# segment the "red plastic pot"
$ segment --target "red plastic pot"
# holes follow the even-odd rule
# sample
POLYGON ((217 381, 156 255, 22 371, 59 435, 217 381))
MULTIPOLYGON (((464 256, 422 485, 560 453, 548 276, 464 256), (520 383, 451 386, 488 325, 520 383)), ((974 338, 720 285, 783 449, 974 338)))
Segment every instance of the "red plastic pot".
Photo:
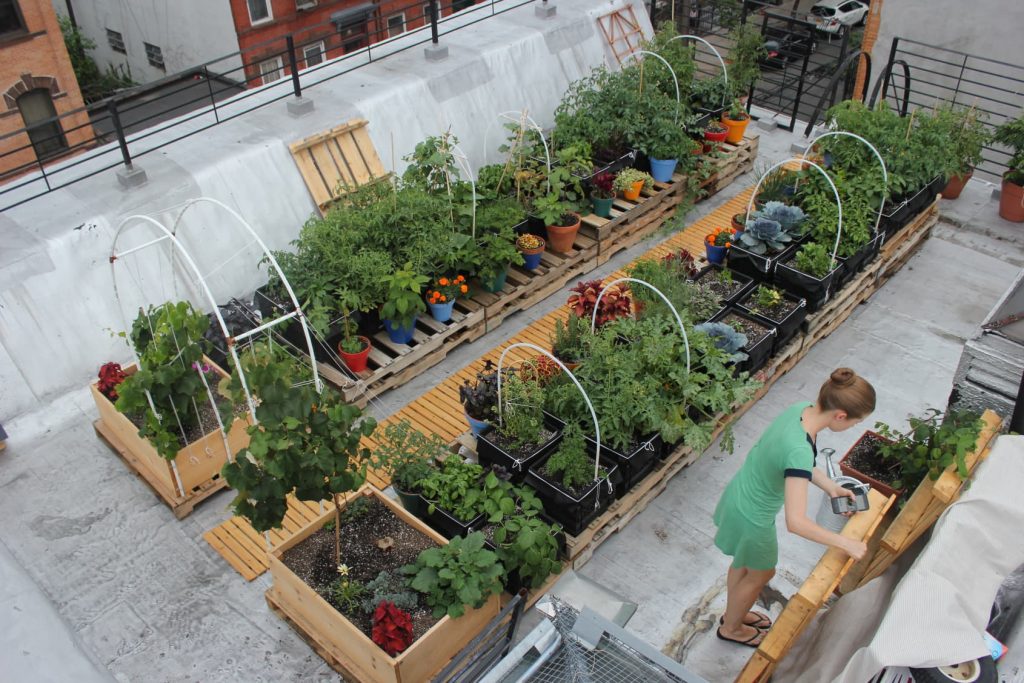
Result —
POLYGON ((368 357, 371 350, 371 344, 369 338, 361 335, 357 337, 364 345, 363 350, 357 353, 348 353, 342 350, 340 341, 337 349, 339 354, 346 366, 354 373, 364 372, 367 369, 368 357))

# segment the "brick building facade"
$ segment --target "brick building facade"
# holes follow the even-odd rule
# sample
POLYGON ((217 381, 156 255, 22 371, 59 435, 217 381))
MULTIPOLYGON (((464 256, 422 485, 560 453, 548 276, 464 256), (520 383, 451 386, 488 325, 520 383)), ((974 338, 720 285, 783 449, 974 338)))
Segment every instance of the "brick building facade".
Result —
POLYGON ((83 112, 60 118, 62 114, 79 109, 84 105, 53 7, 49 0, 0 0, 0 90, 3 94, 3 103, 0 107, 0 179, 6 179, 39 167, 40 163, 62 157, 92 140, 94 135, 88 116, 83 112))

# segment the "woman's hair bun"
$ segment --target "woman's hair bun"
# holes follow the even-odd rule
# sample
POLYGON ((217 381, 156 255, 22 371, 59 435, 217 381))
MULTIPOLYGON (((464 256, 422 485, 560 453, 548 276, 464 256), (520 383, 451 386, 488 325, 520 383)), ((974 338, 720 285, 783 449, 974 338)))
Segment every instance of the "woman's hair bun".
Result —
POLYGON ((839 387, 851 387, 855 382, 856 378, 856 374, 852 369, 843 367, 835 370, 830 374, 830 381, 839 387))

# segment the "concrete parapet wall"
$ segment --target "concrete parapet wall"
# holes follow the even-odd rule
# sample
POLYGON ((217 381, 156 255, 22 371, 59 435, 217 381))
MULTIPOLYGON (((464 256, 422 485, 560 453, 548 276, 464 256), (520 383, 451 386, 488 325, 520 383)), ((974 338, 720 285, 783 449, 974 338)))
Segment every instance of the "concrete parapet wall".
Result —
MULTIPOLYGON (((441 37, 450 50, 448 59, 429 63, 418 46, 304 90, 316 108, 300 118, 288 115, 285 99, 136 159, 149 178, 143 186, 125 191, 111 170, 0 213, 0 406, 0 421, 28 411, 69 388, 89 382, 104 361, 128 361, 131 352, 114 333, 125 329, 139 306, 187 296, 206 311, 210 309, 183 268, 168 261, 165 248, 155 247, 126 258, 116 266, 123 306, 115 301, 109 257, 118 226, 128 215, 148 215, 170 227, 185 201, 203 196, 219 199, 243 216, 272 250, 286 248, 316 208, 288 150, 288 144, 357 117, 368 119, 370 135, 386 168, 402 171, 401 157, 425 137, 451 127, 473 166, 497 159, 495 151, 503 132, 495 116, 501 111, 527 109, 541 125, 551 125, 554 108, 569 83, 613 58, 595 18, 631 3, 648 33, 650 29, 641 0, 560 0, 556 17, 542 19, 531 4, 441 37)), ((265 281, 266 271, 255 267, 261 253, 227 214, 202 205, 189 210, 177 231, 208 280, 218 301, 247 294, 265 281)), ((158 235, 148 228, 134 227, 123 232, 118 249, 147 241, 158 235)), ((290 82, 275 83, 249 97, 270 100, 289 93, 290 82)), ((131 144, 138 150, 182 135, 179 127, 131 144)), ((222 120, 239 107, 252 107, 252 100, 217 105, 222 120)), ((316 77, 349 69, 350 60, 326 66, 316 77)), ((185 125, 199 128, 213 121, 212 111, 185 125)), ((423 34, 411 33, 404 40, 420 40, 423 34)), ((389 49, 373 46, 376 55, 389 49)))

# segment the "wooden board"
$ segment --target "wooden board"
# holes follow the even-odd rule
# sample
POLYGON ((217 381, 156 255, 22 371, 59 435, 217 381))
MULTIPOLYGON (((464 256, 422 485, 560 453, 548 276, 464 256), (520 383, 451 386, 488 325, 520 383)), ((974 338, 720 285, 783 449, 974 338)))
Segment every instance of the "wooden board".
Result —
POLYGON ((313 199, 322 213, 347 190, 387 176, 374 146, 368 135, 366 119, 354 119, 332 129, 291 143, 289 149, 313 199))

